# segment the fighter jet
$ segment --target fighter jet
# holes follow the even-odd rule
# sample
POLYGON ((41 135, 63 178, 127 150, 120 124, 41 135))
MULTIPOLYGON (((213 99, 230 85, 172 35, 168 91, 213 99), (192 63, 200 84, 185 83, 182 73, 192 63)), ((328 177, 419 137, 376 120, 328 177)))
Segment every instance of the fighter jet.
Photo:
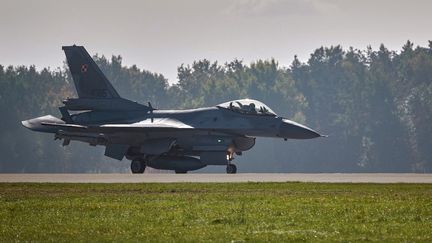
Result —
POLYGON ((251 99, 242 99, 225 102, 213 107, 209 107, 185 110, 160 110, 153 107, 150 102, 145 105, 125 99, 120 96, 88 53, 83 46, 63 46, 78 98, 68 98, 63 101, 64 106, 58 108, 63 117, 59 118, 49 115, 22 121, 22 125, 30 130, 54 134, 55 139, 63 140, 63 146, 68 145, 72 140, 87 143, 93 146, 105 146, 105 155, 118 160, 125 158, 131 161, 131 173, 143 173, 147 167, 165 170, 172 170, 178 173, 185 173, 211 165, 219 165, 226 166, 226 173, 231 174, 237 173, 237 169, 233 161, 235 155, 240 155, 254 146, 256 137, 269 137, 285 139, 308 139, 322 137, 317 132, 303 125, 277 115, 274 111, 262 102, 251 99))

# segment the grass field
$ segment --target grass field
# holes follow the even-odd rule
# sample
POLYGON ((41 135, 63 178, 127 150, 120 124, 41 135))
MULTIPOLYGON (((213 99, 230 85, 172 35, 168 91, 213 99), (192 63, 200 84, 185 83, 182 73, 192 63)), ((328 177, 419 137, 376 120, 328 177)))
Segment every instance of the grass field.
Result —
POLYGON ((187 183, 175 184, 13 184, 2 183, 0 187, 0 242, 23 241, 63 242, 78 241, 147 241, 166 242, 215 241, 219 242, 272 241, 415 241, 432 242, 432 184, 326 184, 304 183, 246 183, 200 184, 187 183))

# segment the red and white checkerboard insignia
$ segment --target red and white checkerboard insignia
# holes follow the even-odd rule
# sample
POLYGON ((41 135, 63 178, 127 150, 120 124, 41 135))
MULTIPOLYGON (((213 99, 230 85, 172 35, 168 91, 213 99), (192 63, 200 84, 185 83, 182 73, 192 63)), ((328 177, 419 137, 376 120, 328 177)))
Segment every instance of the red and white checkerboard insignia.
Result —
POLYGON ((86 64, 82 64, 81 69, 81 71, 82 73, 86 73, 88 69, 88 65, 86 64))

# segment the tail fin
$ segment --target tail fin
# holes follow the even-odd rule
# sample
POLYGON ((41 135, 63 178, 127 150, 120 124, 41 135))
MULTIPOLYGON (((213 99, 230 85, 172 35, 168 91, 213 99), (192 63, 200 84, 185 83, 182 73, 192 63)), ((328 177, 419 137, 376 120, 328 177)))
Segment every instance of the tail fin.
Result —
POLYGON ((83 46, 78 46, 74 45, 72 46, 63 46, 62 48, 65 53, 70 71, 72 75, 73 79, 79 98, 120 98, 119 95, 105 76, 83 46))

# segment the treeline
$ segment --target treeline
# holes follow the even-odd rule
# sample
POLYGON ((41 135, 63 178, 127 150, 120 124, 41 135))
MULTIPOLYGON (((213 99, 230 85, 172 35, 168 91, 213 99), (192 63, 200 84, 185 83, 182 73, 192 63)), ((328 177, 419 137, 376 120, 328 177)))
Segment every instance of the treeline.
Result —
MULTIPOLYGON (((315 50, 306 62, 301 62, 295 57, 290 67, 281 67, 276 60, 259 60, 250 64, 235 60, 224 64, 203 60, 178 67, 178 82, 171 86, 161 74, 142 70, 135 66, 125 67, 120 56, 112 56, 110 60, 103 56, 94 56, 96 61, 122 97, 144 103, 151 101, 153 106, 159 108, 193 108, 203 106, 212 106, 229 100, 249 97, 263 101, 280 115, 305 124, 329 136, 328 138, 303 141, 292 140, 287 142, 271 139, 258 139, 256 147, 235 160, 242 172, 432 172, 432 42, 426 47, 415 46, 409 41, 397 52, 389 50, 382 44, 378 50, 344 49, 340 46, 322 47, 315 50)), ((103 157, 103 149, 89 148, 85 145, 72 142, 70 146, 64 148, 49 135, 30 132, 19 125, 19 121, 46 114, 60 116, 57 109, 63 98, 76 96, 71 78, 67 68, 37 71, 32 67, 0 66, 0 109, 2 118, 0 124, 0 172, 67 172, 128 171, 127 161, 119 162, 103 157)))

